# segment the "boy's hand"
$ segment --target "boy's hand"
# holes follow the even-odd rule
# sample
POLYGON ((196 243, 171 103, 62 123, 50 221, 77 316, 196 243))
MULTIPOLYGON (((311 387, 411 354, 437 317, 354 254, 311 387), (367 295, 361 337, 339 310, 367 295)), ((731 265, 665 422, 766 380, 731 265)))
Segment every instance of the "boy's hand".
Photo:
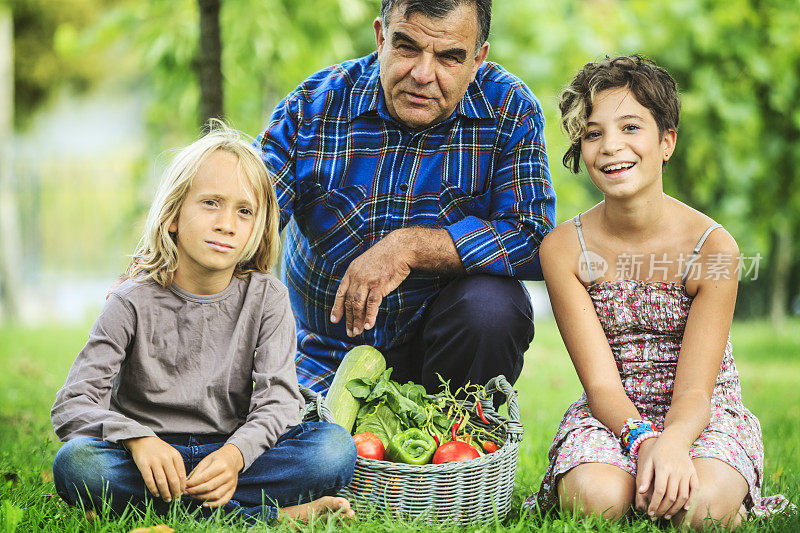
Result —
POLYGON ((183 460, 179 452, 172 446, 157 437, 148 436, 139 438, 128 439, 122 442, 131 453, 134 461, 140 472, 149 491, 156 497, 161 497, 165 502, 170 502, 174 499, 179 499, 186 486, 186 475, 183 460))
POLYGON ((222 506, 228 502, 234 493, 238 482, 238 474, 244 466, 244 459, 239 449, 234 444, 225 444, 222 448, 206 456, 189 475, 186 485, 186 492, 195 499, 205 500, 204 507, 217 507, 222 506))

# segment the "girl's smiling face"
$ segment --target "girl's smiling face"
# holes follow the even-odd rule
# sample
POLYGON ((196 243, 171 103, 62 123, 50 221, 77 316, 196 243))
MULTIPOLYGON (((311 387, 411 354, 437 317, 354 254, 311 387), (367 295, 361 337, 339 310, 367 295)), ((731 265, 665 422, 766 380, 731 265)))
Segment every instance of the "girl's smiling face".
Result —
POLYGON ((651 186, 657 186, 660 191, 663 164, 673 152, 677 135, 674 129, 659 134, 657 123, 649 110, 640 104, 628 88, 621 87, 601 91, 595 97, 590 115, 587 120, 586 131, 581 142, 581 155, 592 181, 605 195, 615 197, 627 197, 651 186))

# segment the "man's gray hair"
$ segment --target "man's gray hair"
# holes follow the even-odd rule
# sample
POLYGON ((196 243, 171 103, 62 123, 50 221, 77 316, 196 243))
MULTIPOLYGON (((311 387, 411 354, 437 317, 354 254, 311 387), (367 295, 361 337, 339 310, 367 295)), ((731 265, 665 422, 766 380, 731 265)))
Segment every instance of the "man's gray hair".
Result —
POLYGON ((390 17, 395 7, 403 8, 403 15, 406 19, 414 13, 420 13, 429 18, 443 18, 460 5, 474 5, 477 11, 478 25, 478 33, 476 47, 476 52, 488 39, 490 33, 492 0, 381 0, 380 16, 383 22, 383 29, 387 29, 390 23, 390 17))

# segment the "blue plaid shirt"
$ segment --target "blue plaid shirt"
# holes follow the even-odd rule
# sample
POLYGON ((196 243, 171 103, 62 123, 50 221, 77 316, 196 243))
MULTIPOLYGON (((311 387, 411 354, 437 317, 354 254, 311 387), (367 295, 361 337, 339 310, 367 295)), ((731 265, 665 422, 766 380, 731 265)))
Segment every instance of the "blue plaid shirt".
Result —
POLYGON ((311 76, 277 105, 267 128, 254 143, 273 174, 281 215, 281 227, 287 227, 282 278, 288 288, 297 323, 298 351, 296 359, 299 383, 320 391, 326 390, 341 359, 355 344, 368 344, 382 350, 401 344, 412 336, 428 301, 451 277, 416 271, 382 301, 374 327, 353 338, 346 337, 344 322, 333 324, 329 321, 337 287, 350 262, 392 231, 409 226, 440 227, 450 232, 467 274, 488 274, 526 279, 541 279, 537 247, 555 222, 555 201, 544 143, 544 119, 539 102, 524 83, 498 65, 485 62, 450 118, 422 131, 412 131, 389 116, 380 82, 378 56, 374 54, 329 67, 311 76))

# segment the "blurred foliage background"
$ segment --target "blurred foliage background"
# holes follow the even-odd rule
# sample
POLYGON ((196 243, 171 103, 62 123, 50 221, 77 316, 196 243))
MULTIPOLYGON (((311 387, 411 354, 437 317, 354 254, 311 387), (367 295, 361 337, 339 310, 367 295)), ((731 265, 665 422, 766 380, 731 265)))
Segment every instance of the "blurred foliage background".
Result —
MULTIPOLYGON (((200 7, 204 0, 141 1, 125 0, 0 0, 0 52, 13 68, 0 73, 0 83, 14 88, 0 93, 2 173, 3 270, 0 274, 5 319, 34 314, 29 308, 58 307, 60 299, 79 298, 74 292, 54 297, 54 287, 79 286, 85 276, 100 280, 94 292, 102 297, 109 281, 122 271, 135 244, 158 174, 173 150, 197 137, 200 126, 200 7)), ((558 125, 557 94, 581 65, 609 54, 636 52, 651 56, 679 82, 683 105, 677 152, 665 171, 665 191, 721 222, 736 238, 745 257, 761 256, 756 280, 742 279, 737 310, 738 317, 769 316, 776 325, 800 309, 800 256, 796 235, 800 228, 800 0, 494 0, 490 58, 522 78, 540 99, 548 122, 546 136, 560 222, 602 199, 584 174, 572 175, 560 164, 566 143, 558 125)), ((219 20, 224 115, 233 126, 255 137, 264 128, 273 107, 306 76, 327 65, 374 51, 373 22, 380 0, 220 0, 219 20)))

